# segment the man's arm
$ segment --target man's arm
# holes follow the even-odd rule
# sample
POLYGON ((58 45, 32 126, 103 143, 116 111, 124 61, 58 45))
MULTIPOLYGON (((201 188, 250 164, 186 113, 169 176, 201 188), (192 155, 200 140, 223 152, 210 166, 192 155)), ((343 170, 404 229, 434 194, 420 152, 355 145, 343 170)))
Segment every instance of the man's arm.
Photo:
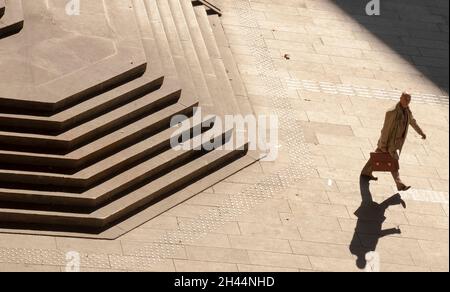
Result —
POLYGON ((423 139, 426 139, 426 135, 418 124, 412 113, 411 114, 410 124, 419 135, 422 136, 423 139))

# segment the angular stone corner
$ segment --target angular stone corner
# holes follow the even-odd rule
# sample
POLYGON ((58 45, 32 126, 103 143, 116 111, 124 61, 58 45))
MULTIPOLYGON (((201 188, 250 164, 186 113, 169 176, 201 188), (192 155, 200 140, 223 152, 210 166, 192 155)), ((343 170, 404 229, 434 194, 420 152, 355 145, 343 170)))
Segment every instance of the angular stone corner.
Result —
POLYGON ((0 21, 8 23, 18 20, 19 16, 25 19, 26 24, 20 34, 13 38, 5 38, 0 41, 2 49, 0 53, 0 100, 4 107, 39 110, 51 112, 83 98, 106 87, 113 86, 145 72, 146 61, 134 13, 133 6, 130 0, 93 1, 81 0, 81 15, 67 16, 66 11, 67 1, 51 1, 48 8, 45 0, 22 1, 27 14, 22 16, 21 0, 7 0, 5 15, 0 21))
POLYGON ((0 0, 0 39, 13 35, 19 32, 23 29, 24 23, 24 18, 22 6, 22 0, 0 0))

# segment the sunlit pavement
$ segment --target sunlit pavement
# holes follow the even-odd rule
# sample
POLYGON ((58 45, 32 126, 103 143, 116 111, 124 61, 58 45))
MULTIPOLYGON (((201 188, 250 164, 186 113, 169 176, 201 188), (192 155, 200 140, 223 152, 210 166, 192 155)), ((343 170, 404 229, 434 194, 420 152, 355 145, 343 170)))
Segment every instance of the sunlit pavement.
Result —
MULTIPOLYGON (((192 220, 210 226, 210 222, 200 219, 213 210, 220 210, 229 198, 289 165, 292 161, 281 140, 280 157, 276 162, 259 162, 116 240, 108 241, 0 234, 0 271, 65 271, 64 258, 66 251, 75 251, 81 254, 81 271, 143 270, 154 271, 361 271, 356 262, 355 250, 375 251, 379 262, 372 266, 373 270, 398 272, 403 271, 448 271, 449 257, 449 207, 448 202, 449 180, 448 168, 449 154, 448 71, 448 1, 426 1, 422 4, 401 5, 402 1, 392 1, 393 5, 382 6, 381 15, 367 19, 363 5, 346 9, 326 0, 252 0, 247 22, 239 18, 236 9, 238 0, 224 0, 222 22, 255 113, 273 113, 272 97, 258 70, 261 56, 249 45, 248 32, 257 30, 264 41, 260 49, 267 51, 288 101, 304 134, 314 170, 312 175, 289 186, 217 228, 200 228, 196 231, 182 229, 184 224, 192 220), (386 210, 383 229, 399 228, 401 233, 380 238, 370 230, 374 220, 367 219, 365 232, 355 234, 361 200, 360 171, 375 148, 384 118, 384 112, 396 102, 388 95, 405 89, 413 93, 412 109, 418 122, 428 135, 428 141, 422 141, 419 136, 411 132, 401 158, 401 172, 403 180, 413 186, 413 190, 403 195, 407 206, 395 205, 386 210), (175 243, 167 240, 168 234, 194 233, 194 238, 175 243), (250 30, 245 25, 255 20, 259 26, 250 30), (414 102, 414 94, 421 96, 419 104, 414 102)), ((380 203, 397 193, 390 174, 379 174, 379 181, 369 185, 373 200, 380 203)))

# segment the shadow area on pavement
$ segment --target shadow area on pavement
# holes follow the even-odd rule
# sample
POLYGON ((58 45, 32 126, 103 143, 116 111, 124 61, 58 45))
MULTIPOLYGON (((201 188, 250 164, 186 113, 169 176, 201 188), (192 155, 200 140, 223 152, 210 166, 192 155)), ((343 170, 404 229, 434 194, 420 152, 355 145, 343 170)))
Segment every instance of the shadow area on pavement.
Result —
POLYGON ((429 80, 448 94, 449 88, 449 0, 380 0, 380 15, 370 16, 366 14, 366 7, 370 0, 332 0, 336 5, 395 52, 419 71, 429 80))
POLYGON ((381 203, 374 202, 370 190, 370 182, 367 178, 361 177, 360 180, 360 188, 362 199, 361 205, 354 213, 358 219, 353 238, 350 247, 351 253, 357 257, 356 264, 359 269, 365 269, 367 265, 367 261, 366 256, 371 252, 375 252, 380 239, 386 236, 397 234, 401 234, 401 230, 397 228, 387 229, 383 230, 383 224, 386 219, 385 214, 387 209, 392 206, 401 205, 406 209, 406 204, 401 198, 400 194, 396 194, 381 203))

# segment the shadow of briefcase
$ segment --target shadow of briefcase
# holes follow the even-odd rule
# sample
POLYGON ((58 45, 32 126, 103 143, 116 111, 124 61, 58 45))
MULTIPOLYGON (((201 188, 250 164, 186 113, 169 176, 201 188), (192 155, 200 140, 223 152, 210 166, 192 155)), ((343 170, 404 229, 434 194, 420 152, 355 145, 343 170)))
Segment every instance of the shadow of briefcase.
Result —
POLYGON ((371 158, 373 171, 378 172, 392 172, 397 171, 400 169, 399 162, 398 160, 394 158, 388 153, 371 153, 371 158))

